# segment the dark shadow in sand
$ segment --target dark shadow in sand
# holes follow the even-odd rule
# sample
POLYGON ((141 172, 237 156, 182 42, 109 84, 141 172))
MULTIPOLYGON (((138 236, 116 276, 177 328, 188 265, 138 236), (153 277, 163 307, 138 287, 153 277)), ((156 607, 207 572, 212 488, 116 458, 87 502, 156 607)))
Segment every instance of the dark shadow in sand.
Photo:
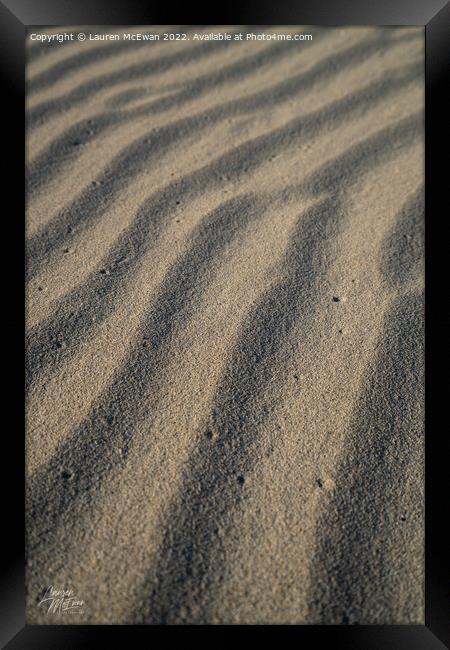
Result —
MULTIPOLYGON (((355 65, 405 38, 393 40, 384 33, 355 44, 339 52, 324 57, 305 72, 301 72, 268 88, 244 97, 226 102, 187 118, 176 121, 160 129, 170 147, 174 139, 168 137, 172 130, 177 137, 176 146, 182 134, 188 135, 194 130, 215 124, 225 119, 242 114, 251 113, 263 106, 274 106, 309 89, 316 84, 323 83, 340 72, 355 65)), ((27 168, 27 190, 30 196, 35 192, 43 189, 47 182, 62 172, 66 163, 75 159, 80 153, 80 146, 94 141, 109 129, 115 128, 118 124, 163 110, 166 104, 161 105, 158 101, 169 101, 178 106, 204 92, 217 89, 219 83, 226 82, 227 76, 221 69, 191 82, 188 87, 162 100, 156 100, 135 108, 118 112, 101 113, 93 118, 82 120, 54 140, 27 168)), ((244 59, 226 67, 227 74, 236 80, 244 78, 255 71, 263 63, 259 62, 262 55, 264 66, 272 63, 271 57, 262 53, 244 59)), ((274 48, 273 62, 286 55, 288 51, 281 45, 274 48)), ((139 140, 144 141, 155 134, 153 130, 142 136, 139 140)), ((130 154, 135 150, 136 143, 130 146, 130 154)), ((407 40, 411 39, 411 35, 407 35, 407 40)), ((320 31, 318 37, 324 36, 320 31)))
MULTIPOLYGON (((409 284, 423 272, 424 191, 421 187, 407 202, 397 217, 392 231, 383 242, 380 265, 387 287, 396 289, 401 288, 407 291, 393 302, 379 338, 377 359, 369 371, 348 434, 333 496, 324 509, 317 529, 330 531, 328 538, 321 537, 312 565, 311 621, 328 624, 361 623, 361 615, 370 618, 367 622, 385 624, 396 623, 386 618, 399 607, 396 600, 401 589, 420 594, 420 571, 409 549, 404 546, 409 540, 401 537, 400 529, 412 524, 423 528, 423 507, 417 512, 405 512, 404 484, 408 465, 417 461, 423 453, 424 346, 423 335, 423 295, 407 289, 409 284), (385 562, 385 555, 391 546, 395 548, 395 567, 391 557, 385 562)), ((412 621, 416 619, 417 601, 406 605, 412 621)), ((423 472, 416 479, 417 492, 423 496, 423 472)))
MULTIPOLYGON (((201 461, 196 450, 192 460, 200 465, 187 473, 181 504, 174 503, 174 546, 163 549, 159 565, 168 574, 150 599, 162 619, 167 616, 166 605, 175 598, 177 612, 179 595, 188 600, 206 574, 205 566, 221 575, 221 554, 212 556, 214 534, 210 513, 220 492, 228 492, 230 498, 224 511, 218 510, 214 521, 224 517, 238 503, 243 489, 233 471, 243 471, 253 463, 252 445, 258 445, 256 428, 265 416, 264 409, 254 413, 251 406, 263 392, 270 374, 275 371, 274 362, 280 364, 279 351, 297 317, 314 318, 314 289, 320 279, 311 275, 310 254, 325 255, 328 243, 346 221, 338 199, 362 174, 394 157, 399 149, 413 144, 421 130, 422 114, 408 117, 354 146, 333 161, 328 162, 299 185, 290 188, 290 193, 329 193, 318 212, 308 212, 302 227, 302 236, 295 237, 283 263, 289 265, 280 284, 263 297, 244 328, 228 365, 230 369, 221 384, 210 424, 223 431, 227 441, 221 452, 213 451, 209 461, 201 461), (192 525, 203 537, 201 542, 204 559, 196 566, 191 565, 191 549, 197 538, 182 534, 186 513, 191 512, 192 525), (192 488, 196 483, 208 490, 217 483, 209 500, 199 510, 197 492, 192 488), (193 576, 180 591, 177 580, 187 572, 193 576), (232 402, 221 396, 232 393, 232 402), (240 413, 235 415, 236 400, 240 413), (253 439, 248 431, 255 431, 253 439)), ((171 337, 189 319, 206 284, 204 273, 214 274, 214 259, 220 259, 220 252, 229 240, 239 234, 243 226, 258 215, 267 204, 257 196, 229 202, 199 225, 191 248, 169 274, 141 329, 142 337, 116 375, 113 384, 96 402, 88 419, 61 446, 53 458, 27 485, 28 503, 28 548, 36 561, 51 557, 49 549, 63 539, 69 554, 73 529, 80 530, 83 511, 95 496, 94 488, 107 476, 112 467, 120 467, 126 460, 129 446, 133 443, 133 430, 139 420, 149 416, 158 399, 158 376, 162 376, 169 355, 171 337), (69 466, 75 474, 70 482, 64 481, 60 474, 69 466)), ((241 155, 236 158, 239 174, 248 158, 241 155)), ((143 586, 143 600, 148 599, 148 587, 143 586)), ((222 173, 230 172, 225 164, 222 173)))
MULTIPOLYGON (((318 111, 290 122, 285 126, 240 145, 200 170, 179 178, 149 198, 138 211, 130 226, 123 232, 102 261, 100 267, 93 272, 82 286, 74 289, 57 304, 53 315, 30 332, 27 341, 26 384, 28 388, 43 372, 55 371, 74 354, 85 337, 111 313, 117 300, 126 289, 126 279, 132 275, 143 256, 157 244, 161 230, 176 211, 175 199, 183 204, 204 191, 226 185, 255 170, 262 164, 294 146, 303 145, 326 129, 335 129, 351 116, 356 117, 367 109, 416 79, 419 71, 415 64, 395 75, 389 76, 318 111)), ((344 177, 342 170, 346 165, 355 166, 355 155, 359 156, 359 165, 364 166, 365 149, 362 143, 354 147, 336 160, 332 160, 316 173, 309 176, 300 186, 300 194, 306 187, 309 191, 321 193, 338 182, 335 176, 344 177)), ((94 189, 87 192, 84 199, 61 217, 54 228, 55 244, 64 256, 63 244, 69 248, 71 234, 81 225, 74 218, 86 219, 90 203, 96 195, 94 189)), ((35 249, 28 252, 28 259, 47 261, 51 250, 47 239, 43 235, 40 240, 34 239, 35 249)), ((396 133, 389 128, 375 137, 368 146, 373 147, 379 138, 378 148, 392 146, 388 139, 396 133)), ((99 194, 98 202, 104 197, 97 220, 109 204, 104 191, 99 194)), ((108 196, 114 196, 117 177, 111 176, 112 188, 108 196)), ((287 197, 298 189, 291 187, 286 190, 287 197)), ((404 128, 409 128, 407 119, 404 128)))

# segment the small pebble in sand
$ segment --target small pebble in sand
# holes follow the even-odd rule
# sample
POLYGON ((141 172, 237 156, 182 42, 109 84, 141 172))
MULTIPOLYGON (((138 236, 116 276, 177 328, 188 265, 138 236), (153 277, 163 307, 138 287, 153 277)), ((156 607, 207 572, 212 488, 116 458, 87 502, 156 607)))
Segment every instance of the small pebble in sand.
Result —
POLYGON ((73 477, 73 473, 72 471, 68 469, 64 469, 61 473, 61 477, 65 480, 71 480, 73 477))
POLYGON ((332 300, 334 301, 332 302, 340 302, 340 298, 337 296, 333 296, 332 300))
POLYGON ((244 476, 240 475, 237 478, 238 483, 241 485, 243 485, 245 483, 245 479, 244 476))

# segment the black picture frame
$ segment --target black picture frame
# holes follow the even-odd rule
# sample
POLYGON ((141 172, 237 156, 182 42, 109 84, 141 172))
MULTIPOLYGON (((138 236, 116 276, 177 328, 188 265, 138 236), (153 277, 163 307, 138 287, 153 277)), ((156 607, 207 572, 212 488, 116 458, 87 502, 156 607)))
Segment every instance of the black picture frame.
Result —
POLYGON ((430 376, 428 359, 442 358, 442 343, 446 321, 442 311, 442 295, 433 279, 445 276, 445 251, 429 254, 442 206, 446 206, 444 194, 448 143, 444 136, 447 106, 444 100, 450 54, 450 5, 442 0, 383 0, 377 1, 339 0, 332 3, 322 0, 291 2, 259 2, 256 7, 243 0, 238 10, 217 6, 201 14, 189 3, 149 3, 120 0, 44 0, 1 0, 0 5, 0 61, 5 125, 3 159, 7 181, 3 193, 5 239, 3 249, 12 255, 3 276, 7 308, 3 323, 6 327, 4 352, 8 353, 4 373, 7 393, 5 411, 11 418, 3 437, 3 518, 0 629, 1 646, 16 650, 105 647, 111 643, 136 647, 162 639, 166 644, 182 634, 183 642, 197 642, 198 637, 216 637, 226 642, 238 638, 250 642, 262 635, 265 642, 284 642, 313 647, 320 643, 348 650, 364 649, 377 650, 436 650, 450 646, 450 587, 448 567, 445 506, 448 493, 444 431, 433 405, 440 402, 444 388, 437 371, 430 376), (24 319, 24 161, 25 29, 30 26, 66 24, 102 25, 161 24, 217 24, 388 25, 421 25, 425 28, 426 66, 426 162, 425 169, 426 183, 427 375, 426 384, 427 414, 426 457, 426 592, 425 625, 407 626, 203 626, 164 627, 140 626, 30 626, 25 624, 24 519, 24 399, 22 363, 24 319))

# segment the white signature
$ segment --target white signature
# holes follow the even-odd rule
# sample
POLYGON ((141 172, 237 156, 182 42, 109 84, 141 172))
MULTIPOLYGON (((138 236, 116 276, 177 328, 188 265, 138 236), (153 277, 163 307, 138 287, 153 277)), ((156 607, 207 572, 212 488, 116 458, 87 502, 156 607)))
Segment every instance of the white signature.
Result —
POLYGON ((70 589, 58 589, 53 586, 46 587, 46 589, 42 598, 39 603, 39 606, 47 607, 47 614, 78 613, 82 613, 84 602, 83 600, 79 600, 74 591, 70 589))

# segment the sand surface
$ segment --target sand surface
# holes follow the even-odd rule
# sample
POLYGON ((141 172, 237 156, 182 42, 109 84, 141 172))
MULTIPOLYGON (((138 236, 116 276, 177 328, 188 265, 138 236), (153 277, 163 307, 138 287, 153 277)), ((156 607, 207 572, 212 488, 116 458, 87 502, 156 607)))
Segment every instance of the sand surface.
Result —
MULTIPOLYGON (((29 623, 271 624, 403 624, 424 622, 423 575, 423 322, 424 30, 420 28, 279 28, 278 33, 312 33, 313 42, 78 42, 59 44, 28 43, 27 91, 27 615, 29 623), (84 603, 81 613, 48 613, 39 601, 49 585, 71 591, 84 603)), ((165 27, 128 29, 164 33, 165 27)), ((211 32, 204 27, 182 31, 211 32)))

